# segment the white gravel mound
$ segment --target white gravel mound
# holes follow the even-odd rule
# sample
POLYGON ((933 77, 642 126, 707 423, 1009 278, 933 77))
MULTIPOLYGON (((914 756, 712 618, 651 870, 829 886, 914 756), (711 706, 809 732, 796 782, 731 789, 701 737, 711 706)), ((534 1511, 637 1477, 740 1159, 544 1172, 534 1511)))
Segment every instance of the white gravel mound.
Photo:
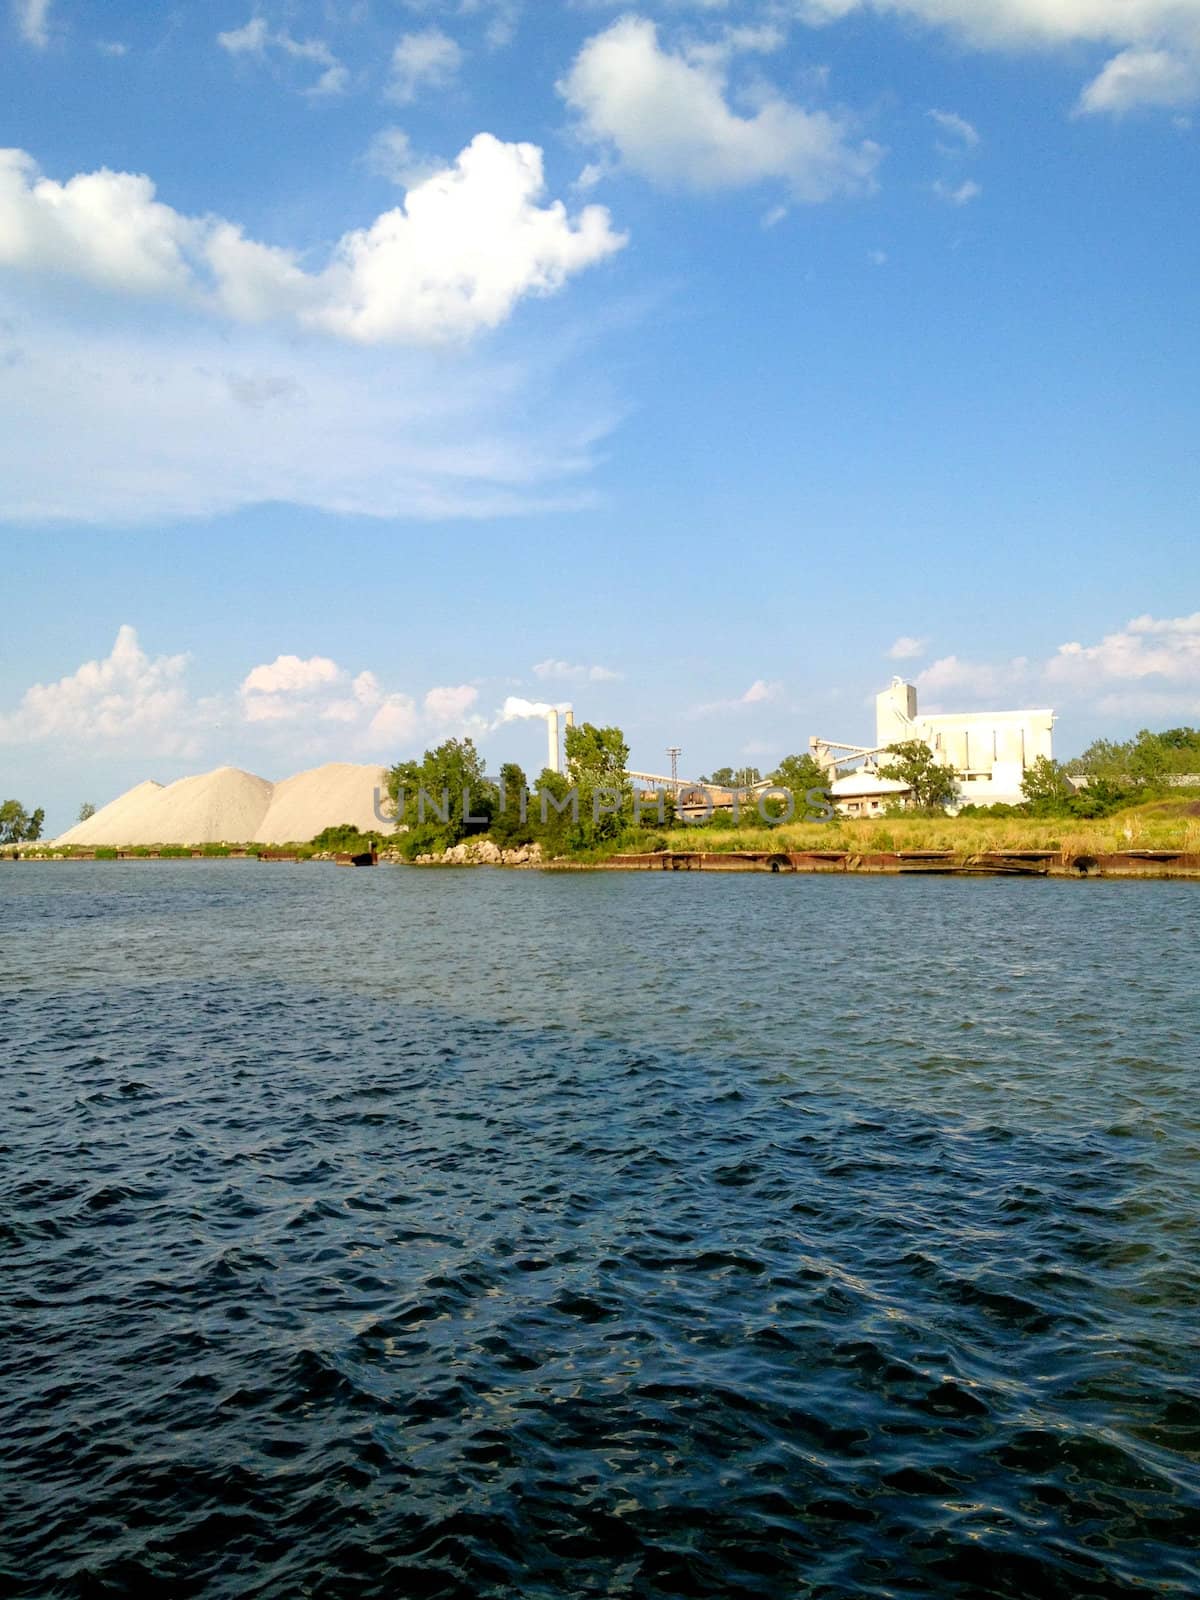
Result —
POLYGON ((259 838, 258 830, 272 799, 273 785, 267 780, 233 767, 222 767, 206 774, 175 781, 150 800, 139 843, 196 844, 250 841, 259 838))
POLYGON ((343 763, 331 763, 299 774, 275 784, 271 802, 253 838, 258 842, 276 844, 307 842, 328 826, 351 823, 363 832, 390 832, 390 824, 382 824, 374 812, 375 790, 386 799, 385 774, 381 767, 343 763))
POLYGON ((164 786, 148 779, 56 838, 56 844, 81 846, 200 845, 211 843, 305 843, 327 827, 351 822, 365 832, 385 832, 374 811, 375 792, 384 793, 384 770, 378 766, 331 763, 274 783, 237 768, 225 767, 164 786))
POLYGON ((141 819, 152 804, 153 798, 162 792, 163 786, 156 781, 146 780, 98 810, 87 820, 76 824, 56 839, 55 843, 86 846, 143 842, 138 831, 141 819))

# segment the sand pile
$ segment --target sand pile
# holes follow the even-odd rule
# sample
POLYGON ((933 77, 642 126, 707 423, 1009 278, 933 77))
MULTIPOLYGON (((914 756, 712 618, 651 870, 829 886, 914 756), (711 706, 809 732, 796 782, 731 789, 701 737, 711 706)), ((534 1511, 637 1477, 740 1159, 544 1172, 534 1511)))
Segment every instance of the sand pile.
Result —
POLYGON ((88 820, 75 825, 55 841, 67 844, 89 845, 134 842, 134 834, 128 830, 138 830, 141 818, 151 806, 154 797, 163 792, 163 786, 156 781, 146 780, 94 813, 88 820))
POLYGON ((277 784, 229 766, 165 786, 146 780, 58 837, 57 844, 86 846, 174 844, 307 842, 325 827, 350 822, 367 831, 384 831, 374 813, 374 790, 383 788, 384 773, 379 767, 334 763, 293 776, 277 784))
POLYGON ((308 841, 327 826, 350 823, 364 832, 380 832, 384 827, 374 813, 374 797, 376 789, 386 798, 384 770, 378 767, 338 763, 331 763, 302 773, 275 784, 270 805, 253 838, 257 841, 270 844, 308 841))

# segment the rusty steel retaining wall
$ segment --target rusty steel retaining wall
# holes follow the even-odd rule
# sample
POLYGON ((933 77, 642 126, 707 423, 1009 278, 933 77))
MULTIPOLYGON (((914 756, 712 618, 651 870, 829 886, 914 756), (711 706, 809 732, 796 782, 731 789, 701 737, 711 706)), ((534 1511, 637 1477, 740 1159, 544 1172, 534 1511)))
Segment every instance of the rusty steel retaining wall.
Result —
POLYGON ((666 852, 642 855, 620 855, 597 865, 612 870, 892 874, 918 876, 983 876, 1143 878, 1200 878, 1200 854, 1170 851, 1133 851, 1096 855, 1068 854, 1058 851, 996 851, 967 855, 946 851, 915 851, 860 853, 830 851, 788 852, 666 852))

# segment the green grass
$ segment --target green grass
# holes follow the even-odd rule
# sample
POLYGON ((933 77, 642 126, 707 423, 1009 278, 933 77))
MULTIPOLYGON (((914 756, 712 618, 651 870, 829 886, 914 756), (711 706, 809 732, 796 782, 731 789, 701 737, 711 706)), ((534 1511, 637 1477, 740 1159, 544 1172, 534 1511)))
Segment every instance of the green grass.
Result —
POLYGON ((725 828, 676 826, 654 840, 647 830, 627 830, 602 856, 652 850, 659 841, 671 849, 720 853, 739 851, 842 851, 868 853, 913 850, 944 850, 967 855, 1006 850, 1053 850, 1076 854, 1105 854, 1128 850, 1183 850, 1200 853, 1200 801, 1181 799, 1147 801, 1103 819, 1088 820, 1068 818, 907 817, 903 814, 879 819, 840 819, 828 824, 783 824, 774 828, 761 825, 725 828))

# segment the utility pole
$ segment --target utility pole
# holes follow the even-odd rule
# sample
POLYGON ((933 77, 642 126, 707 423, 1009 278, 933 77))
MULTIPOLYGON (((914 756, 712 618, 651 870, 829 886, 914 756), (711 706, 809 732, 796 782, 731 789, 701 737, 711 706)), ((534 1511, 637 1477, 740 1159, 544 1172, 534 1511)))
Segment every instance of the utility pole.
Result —
POLYGON ((677 799, 679 790, 678 769, 678 760, 681 753, 681 747, 668 747, 666 753, 670 756, 671 768, 672 793, 677 799))

